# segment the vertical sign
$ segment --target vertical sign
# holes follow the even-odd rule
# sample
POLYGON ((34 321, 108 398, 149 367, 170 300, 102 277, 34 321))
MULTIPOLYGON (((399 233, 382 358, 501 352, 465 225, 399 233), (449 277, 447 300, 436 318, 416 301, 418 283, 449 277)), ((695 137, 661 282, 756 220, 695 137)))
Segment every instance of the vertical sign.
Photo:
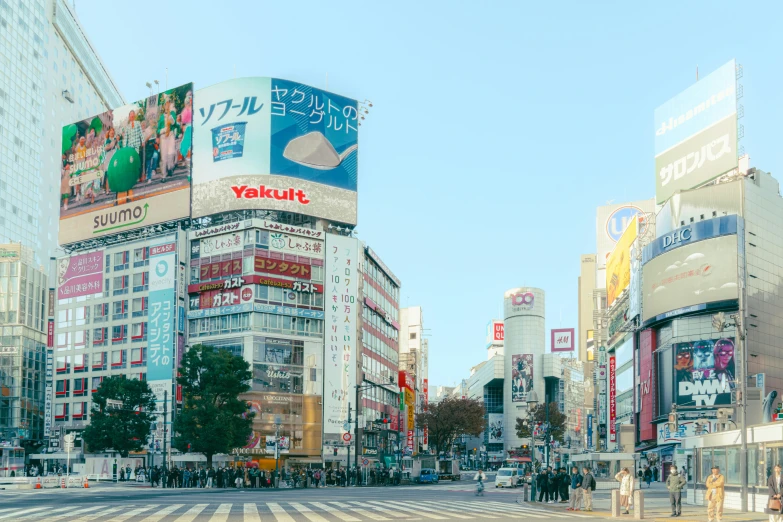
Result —
POLYGON ((610 442, 616 442, 616 402, 616 359, 614 355, 609 357, 609 428, 610 442))
POLYGON ((43 436, 48 438, 51 434, 51 430, 53 422, 53 385, 54 363, 53 341, 54 323, 54 319, 48 319, 48 346, 46 352, 45 387, 45 405, 44 428, 43 436))
POLYGON ((587 414, 587 449, 593 449, 593 414, 587 414))
POLYGON ((348 420, 348 407, 356 382, 356 360, 358 269, 358 240, 329 233, 326 237, 326 255, 325 292, 327 296, 325 306, 325 330, 324 393, 324 433, 339 434, 345 432, 343 426, 348 420))

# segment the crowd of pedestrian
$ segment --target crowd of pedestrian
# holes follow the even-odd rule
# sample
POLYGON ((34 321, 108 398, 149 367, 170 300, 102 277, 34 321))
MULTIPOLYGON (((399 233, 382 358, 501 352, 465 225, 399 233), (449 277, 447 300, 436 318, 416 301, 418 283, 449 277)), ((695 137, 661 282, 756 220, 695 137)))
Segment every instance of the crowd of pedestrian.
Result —
POLYGON ((150 472, 151 485, 155 487, 164 486, 170 488, 270 488, 275 486, 275 471, 268 471, 254 467, 211 466, 207 467, 203 466, 196 468, 174 466, 168 470, 155 465, 150 472))

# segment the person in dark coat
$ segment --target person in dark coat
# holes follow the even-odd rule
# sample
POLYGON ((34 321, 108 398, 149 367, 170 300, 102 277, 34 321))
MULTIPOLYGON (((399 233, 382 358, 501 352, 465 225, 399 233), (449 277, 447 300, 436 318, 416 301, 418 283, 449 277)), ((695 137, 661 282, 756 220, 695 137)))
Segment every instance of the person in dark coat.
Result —
POLYGON ((783 475, 781 472, 781 464, 776 464, 768 480, 768 491, 769 495, 767 507, 765 511, 769 516, 769 522, 783 522, 783 515, 780 510, 771 510, 768 502, 774 499, 780 502, 783 495, 783 475))

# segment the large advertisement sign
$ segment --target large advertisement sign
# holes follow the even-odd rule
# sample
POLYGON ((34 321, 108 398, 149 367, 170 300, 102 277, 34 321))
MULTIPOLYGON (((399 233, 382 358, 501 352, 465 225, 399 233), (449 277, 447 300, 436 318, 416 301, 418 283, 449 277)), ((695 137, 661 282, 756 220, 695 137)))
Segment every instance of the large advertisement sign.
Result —
POLYGON ((516 354, 512 356, 512 402, 525 402, 528 394, 533 388, 534 369, 533 365, 534 361, 534 354, 516 354))
POLYGON ((241 78, 225 82, 197 91, 194 125, 199 131, 195 132, 192 215, 196 217, 227 211, 247 209, 269 209, 302 213, 352 224, 356 223, 357 202, 359 109, 356 101, 299 83, 273 78, 241 78))
POLYGON ((497 443, 504 443, 504 414, 488 414, 488 444, 497 443))
POLYGON ((551 353, 564 352, 574 352, 574 335, 575 329, 571 328, 567 328, 563 329, 551 329, 551 353))
POLYGON ((358 279, 358 239, 328 233, 326 240, 326 282, 325 287, 330 305, 326 308, 325 315, 326 342, 324 364, 324 433, 339 434, 347 431, 343 426, 348 420, 348 405, 351 400, 356 382, 357 333, 358 279))
POLYGON ((62 130, 62 163, 60 192, 61 196, 59 243, 65 244, 116 233, 184 217, 189 215, 191 147, 193 131, 193 97, 192 84, 186 84, 130 104, 66 126, 62 130))
POLYGON ((731 390, 734 386, 736 373, 735 362, 735 347, 734 338, 715 339, 693 341, 672 344, 675 355, 675 380, 677 404, 681 406, 709 406, 731 404, 731 390))
POLYGON ((174 344, 175 339, 174 328, 176 313, 176 291, 175 282, 176 266, 175 249, 176 244, 172 241, 150 248, 149 318, 149 352, 147 372, 148 381, 165 380, 169 381, 173 378, 174 344))
POLYGON ((639 356, 640 406, 639 410, 640 440, 642 441, 655 439, 655 426, 653 422, 655 415, 654 409, 656 393, 656 376, 654 359, 655 343, 655 330, 651 329, 647 329, 640 332, 639 337, 639 356))
POLYGON ((101 250, 95 252, 58 259, 57 264, 57 285, 58 299, 63 299, 83 296, 103 292, 105 251, 101 250))
POLYGON ((737 144, 737 120, 735 113, 700 132, 689 139, 655 157, 656 181, 656 201, 663 203, 678 191, 692 188, 712 180, 720 175, 738 167, 737 144))
POLYGON ((631 247, 637 236, 638 225, 637 216, 634 216, 621 236, 609 257, 606 264, 606 276, 607 306, 611 306, 615 300, 630 284, 631 271, 630 260, 630 253, 631 247))
MULTIPOLYGON (((606 263, 616 244, 635 216, 640 224, 640 236, 644 233, 648 224, 644 218, 646 214, 652 214, 655 210, 655 204, 653 199, 603 206, 597 207, 596 232, 596 242, 597 246, 596 261, 596 269, 600 271, 606 268, 606 263)), ((604 277, 597 277, 596 284, 605 284, 604 277)))
POLYGON ((616 442, 617 437, 616 436, 616 356, 609 356, 609 391, 608 395, 609 403, 609 418, 608 422, 609 426, 609 442, 616 442))
POLYGON ((729 235, 685 245, 651 259, 643 268, 643 321, 659 320, 686 312, 706 309, 709 303, 738 299, 737 266, 738 260, 737 235, 729 235))

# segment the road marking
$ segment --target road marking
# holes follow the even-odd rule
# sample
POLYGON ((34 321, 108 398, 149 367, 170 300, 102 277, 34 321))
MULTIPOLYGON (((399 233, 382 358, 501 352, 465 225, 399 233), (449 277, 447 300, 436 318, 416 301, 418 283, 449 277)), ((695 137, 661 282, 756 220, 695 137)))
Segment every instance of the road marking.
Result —
MULTIPOLYGON (((480 513, 482 518, 494 519, 499 517, 492 515, 488 515, 479 505, 468 507, 458 506, 454 508, 449 508, 446 510, 459 510, 460 512, 475 513, 480 513)), ((427 505, 433 504, 437 507, 441 507, 443 504, 442 502, 428 501, 418 501, 421 503, 427 505)), ((447 502, 447 504, 451 504, 453 502, 447 502)))
MULTIPOLYGON (((453 517, 459 519, 467 519, 474 518, 474 515, 464 515, 452 512, 446 509, 443 510, 430 507, 426 507, 422 505, 417 505, 417 509, 419 510, 419 514, 426 515, 425 511, 426 512, 434 513, 438 515, 443 515, 447 517, 453 517)), ((399 506, 399 504, 405 504, 397 501, 390 501, 390 503, 399 506)))
POLYGON ((311 521, 314 522, 329 522, 325 518, 318 514, 314 512, 307 507, 302 504, 294 502, 288 502, 290 506, 291 506, 311 521))
POLYGON ((261 520, 257 507, 255 503, 244 503, 244 518, 245 522, 261 522, 261 520))
MULTIPOLYGON (((416 509, 405 507, 405 505, 393 505, 394 509, 396 509, 400 511, 413 513, 417 515, 423 516, 427 518, 440 520, 444 520, 447 518, 438 515, 420 511, 416 509)), ((384 506, 390 502, 368 501, 368 503, 373 504, 384 506)))
POLYGON ((330 503, 342 508, 350 510, 370 519, 386 521, 390 519, 363 509, 353 507, 348 504, 340 502, 331 501, 330 503))
MULTIPOLYGON (((501 505, 495 505, 491 502, 483 502, 480 504, 482 509, 495 513, 508 515, 511 514, 524 514, 533 518, 548 518, 545 516, 531 513, 529 510, 519 509, 510 504, 497 503, 501 505)), ((468 509, 476 507, 471 504, 473 503, 462 501, 455 501, 453 503, 461 507, 468 509)))
POLYGON ((72 521, 70 522, 86 522, 121 510, 127 508, 126 506, 117 506, 98 513, 93 513, 72 521))
POLYGON ((191 522, 210 504, 197 504, 189 510, 176 520, 176 522, 191 522))
POLYGON ((409 515, 405 514, 400 514, 397 510, 397 512, 391 510, 376 506, 366 506, 366 502, 351 501, 351 503, 356 505, 370 507, 374 510, 379 511, 390 516, 394 518, 405 518, 410 521, 409 515))
POLYGON ((324 511, 334 515, 338 516, 341 521, 348 522, 361 522, 361 520, 325 504, 318 502, 310 502, 308 503, 324 511))
MULTIPOLYGON (((73 506, 65 506, 67 507, 63 507, 51 510, 46 513, 47 518, 49 514, 61 512, 66 511, 73 509, 73 506)), ((39 514, 30 514, 32 515, 22 516, 24 517, 19 517, 18 520, 35 518, 41 515, 39 514)))
POLYGON ((277 503, 271 503, 267 502, 266 504, 278 522, 295 522, 293 518, 277 503))
POLYGON ((42 510, 46 509, 46 507, 37 507, 15 512, 0 516, 0 519, 5 519, 13 516, 17 517, 24 514, 31 513, 42 510))
POLYGON ((151 505, 143 506, 127 512, 119 516, 109 520, 108 522, 122 522, 138 515, 153 508, 156 508, 160 505, 153 504, 151 505))
POLYGON ((214 512, 210 522, 226 522, 231 511, 232 504, 227 504, 223 503, 225 504, 220 504, 214 512))
POLYGON ((93 506, 86 508, 76 510, 69 513, 65 515, 60 515, 46 519, 50 522, 66 518, 70 520, 71 517, 92 511, 108 507, 105 505, 99 505, 97 506, 93 506))
POLYGON ((172 513, 178 509, 185 506, 184 504, 174 504, 168 506, 149 516, 140 522, 159 522, 168 515, 172 513))

